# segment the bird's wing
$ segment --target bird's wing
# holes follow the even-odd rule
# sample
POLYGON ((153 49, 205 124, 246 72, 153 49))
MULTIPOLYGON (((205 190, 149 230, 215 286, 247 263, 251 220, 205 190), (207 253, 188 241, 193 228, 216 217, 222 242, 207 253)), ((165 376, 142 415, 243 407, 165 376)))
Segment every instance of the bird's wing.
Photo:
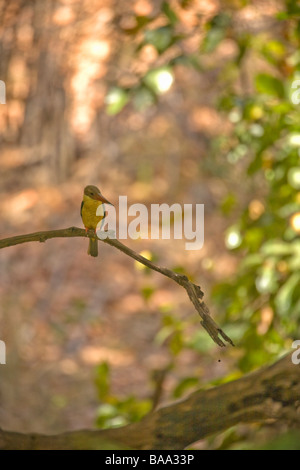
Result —
POLYGON ((82 201, 80 211, 81 218, 82 216, 82 211, 84 203, 84 201, 82 201))

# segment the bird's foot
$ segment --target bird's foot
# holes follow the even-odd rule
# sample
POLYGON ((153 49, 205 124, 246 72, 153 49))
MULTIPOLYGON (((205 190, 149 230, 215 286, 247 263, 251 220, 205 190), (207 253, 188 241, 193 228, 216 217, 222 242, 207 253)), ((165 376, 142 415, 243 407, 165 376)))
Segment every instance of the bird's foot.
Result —
POLYGON ((91 236, 96 234, 96 231, 93 229, 87 228, 85 227, 86 236, 91 236))

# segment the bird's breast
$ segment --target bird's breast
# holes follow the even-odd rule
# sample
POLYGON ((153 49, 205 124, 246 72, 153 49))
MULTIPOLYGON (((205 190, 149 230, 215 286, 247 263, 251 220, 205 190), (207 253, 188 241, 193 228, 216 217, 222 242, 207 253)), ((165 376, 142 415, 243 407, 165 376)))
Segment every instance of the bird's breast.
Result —
POLYGON ((90 198, 87 199, 89 200, 84 200, 83 202, 82 213, 82 218, 84 226, 89 229, 93 229, 96 230, 98 223, 104 218, 105 212, 105 208, 103 203, 99 201, 94 200, 90 198))

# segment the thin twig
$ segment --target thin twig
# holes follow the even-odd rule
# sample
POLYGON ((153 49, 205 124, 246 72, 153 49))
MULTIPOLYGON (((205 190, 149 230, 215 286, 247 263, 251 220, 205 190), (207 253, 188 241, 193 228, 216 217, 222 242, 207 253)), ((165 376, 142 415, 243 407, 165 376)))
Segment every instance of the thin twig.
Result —
MULTIPOLYGON (((209 310, 203 300, 204 293, 199 286, 191 282, 187 276, 175 272, 167 268, 158 266, 152 262, 128 247, 115 238, 108 238, 100 240, 116 248, 137 261, 151 269, 171 279, 181 286, 185 289, 190 299, 201 318, 201 324, 211 337, 215 343, 222 347, 225 347, 225 342, 234 345, 232 341, 215 322, 210 315, 209 310)), ((71 227, 65 229, 42 231, 29 234, 16 236, 0 240, 0 249, 24 243, 35 241, 44 242, 49 239, 56 238, 83 237, 90 237, 94 234, 84 232, 86 230, 76 227, 71 227)))

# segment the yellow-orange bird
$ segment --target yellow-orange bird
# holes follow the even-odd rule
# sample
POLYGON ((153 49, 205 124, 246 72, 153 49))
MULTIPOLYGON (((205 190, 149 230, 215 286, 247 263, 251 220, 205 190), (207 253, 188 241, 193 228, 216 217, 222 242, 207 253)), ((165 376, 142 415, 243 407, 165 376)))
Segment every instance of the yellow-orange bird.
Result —
MULTIPOLYGON (((97 187, 93 185, 87 185, 84 189, 83 199, 81 205, 81 214, 82 220, 86 230, 94 230, 96 234, 96 229, 98 225, 106 216, 105 207, 104 203, 111 204, 101 193, 97 187)), ((98 238, 90 238, 88 250, 88 254, 94 257, 98 256, 98 238)))

